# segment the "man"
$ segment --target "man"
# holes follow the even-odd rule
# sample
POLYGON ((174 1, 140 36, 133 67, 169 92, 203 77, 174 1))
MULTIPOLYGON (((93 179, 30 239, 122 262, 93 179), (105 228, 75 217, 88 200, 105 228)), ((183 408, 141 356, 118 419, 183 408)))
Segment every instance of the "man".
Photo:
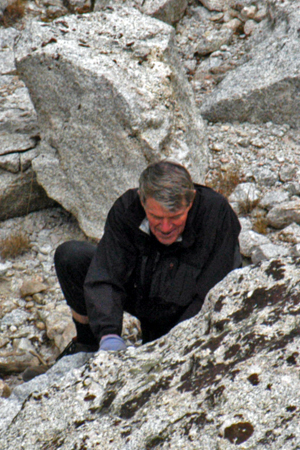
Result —
POLYGON ((71 307, 77 335, 59 357, 83 351, 105 350, 117 351, 127 349, 121 336, 123 312, 126 311, 140 319, 143 343, 150 342, 165 334, 177 324, 197 314, 201 309, 205 297, 209 290, 232 270, 241 264, 238 242, 240 227, 237 217, 224 197, 209 188, 193 183, 189 173, 184 167, 176 163, 163 161, 149 165, 140 176, 139 189, 130 189, 115 202, 108 215, 103 236, 97 246, 86 242, 70 241, 59 246, 55 255, 55 265, 58 278, 67 303, 71 307))

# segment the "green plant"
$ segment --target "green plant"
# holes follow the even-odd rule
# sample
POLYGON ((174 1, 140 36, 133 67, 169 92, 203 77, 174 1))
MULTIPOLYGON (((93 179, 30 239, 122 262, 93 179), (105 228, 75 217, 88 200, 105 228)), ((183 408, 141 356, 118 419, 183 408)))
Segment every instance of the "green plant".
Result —
POLYGON ((27 234, 22 231, 18 231, 12 234, 5 238, 0 240, 0 251, 1 257, 5 259, 10 257, 14 258, 15 257, 23 254, 27 252, 31 249, 31 245, 30 240, 27 234))

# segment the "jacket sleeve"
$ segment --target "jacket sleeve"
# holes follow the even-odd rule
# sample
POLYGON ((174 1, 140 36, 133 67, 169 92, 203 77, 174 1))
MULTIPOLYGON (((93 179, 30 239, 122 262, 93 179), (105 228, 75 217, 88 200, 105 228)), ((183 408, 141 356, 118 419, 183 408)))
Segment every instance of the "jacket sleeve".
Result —
MULTIPOLYGON (((226 201, 220 211, 218 217, 218 222, 216 227, 211 226, 211 230, 215 229, 215 231, 210 237, 214 242, 203 266, 203 268, 197 280, 197 294, 180 318, 178 323, 195 316, 201 309, 205 298, 210 289, 223 279, 229 272, 238 267, 241 262, 241 257, 239 251, 238 235, 241 229, 237 216, 226 201)), ((207 235, 207 240, 210 238, 207 235)))
POLYGON ((104 234, 97 247, 96 253, 92 261, 88 271, 84 286, 84 292, 86 305, 91 328, 94 334, 99 341, 103 335, 112 333, 121 335, 122 330, 123 306, 126 298, 125 285, 129 278, 133 270, 135 263, 135 253, 133 244, 130 240, 129 236, 130 234, 124 218, 125 211, 119 198, 108 214, 104 234))

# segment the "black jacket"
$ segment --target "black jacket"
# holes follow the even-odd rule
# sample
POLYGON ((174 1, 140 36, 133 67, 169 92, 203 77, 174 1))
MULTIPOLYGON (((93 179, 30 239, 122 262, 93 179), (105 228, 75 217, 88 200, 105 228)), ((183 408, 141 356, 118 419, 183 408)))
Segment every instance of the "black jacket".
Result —
POLYGON ((193 316, 199 312, 208 291, 228 274, 234 267, 234 261, 240 227, 237 217, 224 197, 207 187, 195 184, 196 194, 193 205, 189 212, 181 242, 176 242, 169 246, 161 245, 153 235, 149 235, 139 229, 141 223, 145 217, 145 212, 140 202, 137 189, 130 189, 115 202, 108 215, 103 236, 99 243, 87 275, 84 288, 86 304, 92 330, 99 340, 103 335, 111 333, 121 334, 123 311, 126 310, 140 319, 143 333, 143 342, 147 342, 162 336, 178 323, 193 316))

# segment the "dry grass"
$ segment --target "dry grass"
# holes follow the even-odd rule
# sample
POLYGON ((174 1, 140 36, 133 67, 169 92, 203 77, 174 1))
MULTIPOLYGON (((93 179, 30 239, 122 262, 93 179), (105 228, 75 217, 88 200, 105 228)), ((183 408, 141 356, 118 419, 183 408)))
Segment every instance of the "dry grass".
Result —
POLYGON ((30 240, 27 234, 22 231, 18 231, 4 239, 0 240, 0 254, 3 259, 9 258, 13 258, 17 256, 21 255, 27 252, 31 249, 31 245, 30 240))
POLYGON ((9 27, 10 27, 24 17, 25 11, 25 4, 24 0, 15 0, 15 1, 7 6, 3 13, 2 17, 0 17, 0 26, 9 27))
POLYGON ((239 214, 247 216, 248 215, 254 210, 259 203, 259 199, 253 200, 252 200, 249 198, 245 199, 247 200, 240 201, 238 202, 238 206, 239 214))
POLYGON ((231 167, 225 171, 221 171, 216 174, 210 182, 206 183, 208 186, 212 188, 226 197, 229 197, 234 190, 238 184, 242 182, 242 178, 239 167, 231 167))
POLYGON ((260 234, 266 235, 268 231, 267 229, 268 227, 268 223, 267 219, 263 216, 259 216, 261 217, 257 217, 253 225, 253 230, 260 234))

